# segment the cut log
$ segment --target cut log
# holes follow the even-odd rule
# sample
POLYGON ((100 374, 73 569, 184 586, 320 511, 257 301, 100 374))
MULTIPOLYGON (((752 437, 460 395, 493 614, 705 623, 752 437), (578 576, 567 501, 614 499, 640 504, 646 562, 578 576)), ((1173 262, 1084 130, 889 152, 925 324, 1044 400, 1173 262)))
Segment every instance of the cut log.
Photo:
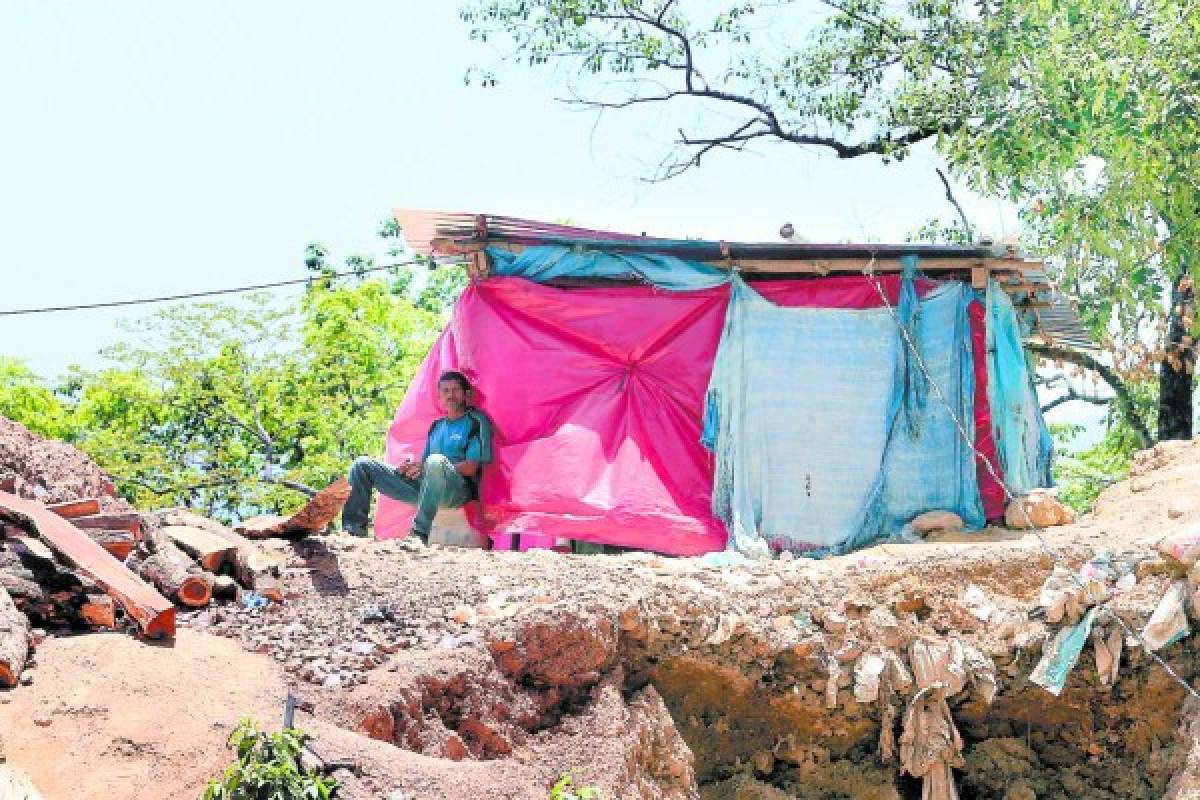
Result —
POLYGON ((87 602, 80 607, 81 618, 91 626, 104 628, 116 628, 115 603, 109 595, 89 595, 87 602))
POLYGON ((39 503, 23 499, 0 491, 0 515, 32 530, 68 564, 97 582, 103 590, 114 598, 137 624, 144 635, 152 637, 164 636, 173 637, 175 633, 175 608, 170 602, 128 570, 116 559, 70 522, 48 511, 39 503))
POLYGON ((262 547, 217 522, 186 511, 173 511, 165 513, 164 518, 168 525, 180 525, 203 529, 236 547, 234 572, 236 579, 242 586, 254 590, 275 602, 283 602, 283 589, 278 577, 283 564, 283 559, 266 552, 262 547))
POLYGON ((126 530, 87 529, 86 533, 94 541, 119 560, 124 561, 136 546, 135 535, 126 530))
POLYGON ((279 537, 283 535, 284 526, 289 518, 278 515, 257 515, 241 521, 235 528, 236 532, 250 539, 261 539, 279 537))
POLYGON ((351 486, 346 478, 341 478, 322 489, 298 512, 289 518, 284 525, 284 532, 298 531, 316 533, 326 528, 340 512, 351 492, 351 486))
POLYGON ((196 560, 207 570, 216 572, 223 564, 236 562, 237 546, 204 529, 187 526, 168 525, 161 528, 161 533, 169 539, 181 550, 196 560))
POLYGON ((29 649, 29 631, 28 620, 17 608, 7 591, 0 587, 0 686, 12 688, 17 685, 27 660, 29 649))
POLYGON ((101 513, 101 507, 99 499, 92 498, 79 500, 48 504, 47 509, 67 519, 75 518, 87 515, 95 515, 101 513))
POLYGON ((203 575, 190 573, 175 560, 165 553, 155 553, 140 562, 138 573, 155 586, 165 595, 189 607, 203 607, 211 601, 212 589, 212 581, 203 575))
POLYGON ((297 538, 323 530, 340 512, 348 498, 351 490, 349 482, 343 477, 319 491, 303 508, 289 517, 281 517, 277 515, 261 515, 247 519, 234 530, 252 539, 278 537, 297 538))
POLYGON ((131 533, 136 537, 140 537, 142 530, 141 516, 136 513, 103 513, 77 517, 72 519, 72 523, 79 528, 88 529, 125 530, 131 533))

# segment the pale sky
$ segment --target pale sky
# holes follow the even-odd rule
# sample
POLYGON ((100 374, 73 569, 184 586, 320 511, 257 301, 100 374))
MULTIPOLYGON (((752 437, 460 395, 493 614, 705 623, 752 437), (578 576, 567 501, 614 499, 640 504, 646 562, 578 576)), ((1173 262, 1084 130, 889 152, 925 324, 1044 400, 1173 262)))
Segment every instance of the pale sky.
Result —
MULTIPOLYGON (((495 89, 464 86, 464 74, 471 63, 489 63, 494 54, 471 42, 451 0, 343 0, 339 2, 226 0, 0 0, 0 232, 0 309, 124 299, 303 277, 302 250, 310 240, 326 241, 338 255, 377 248, 374 229, 394 206, 492 212, 548 219, 567 217, 586 226, 735 240, 774 240, 783 221, 812 241, 898 240, 930 217, 953 218, 934 170, 941 161, 926 147, 901 164, 884 166, 876 158, 841 162, 825 152, 777 144, 750 154, 714 156, 698 172, 662 185, 638 180, 666 149, 680 120, 670 110, 634 119, 613 111, 602 119, 561 105, 558 86, 550 75, 510 69, 495 89)), ((97 365, 97 349, 119 338, 113 322, 134 312, 85 312, 0 319, 0 353, 18 356, 49 377, 72 363, 97 365)), ((976 227, 999 237, 1016 231, 1011 207, 957 190, 976 227)))

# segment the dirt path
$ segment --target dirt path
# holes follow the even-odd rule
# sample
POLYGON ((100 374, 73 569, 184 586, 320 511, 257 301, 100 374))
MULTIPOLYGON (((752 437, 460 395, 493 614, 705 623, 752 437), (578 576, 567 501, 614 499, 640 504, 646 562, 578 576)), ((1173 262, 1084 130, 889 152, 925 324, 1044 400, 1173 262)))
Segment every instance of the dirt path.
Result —
POLYGON ((232 760, 225 740, 240 716, 273 721, 280 716, 286 689, 270 658, 245 652, 235 641, 182 631, 174 647, 149 646, 122 634, 52 638, 38 648, 34 684, 0 694, 0 725, 9 766, 26 773, 47 800, 159 800, 200 797, 205 783, 232 760))

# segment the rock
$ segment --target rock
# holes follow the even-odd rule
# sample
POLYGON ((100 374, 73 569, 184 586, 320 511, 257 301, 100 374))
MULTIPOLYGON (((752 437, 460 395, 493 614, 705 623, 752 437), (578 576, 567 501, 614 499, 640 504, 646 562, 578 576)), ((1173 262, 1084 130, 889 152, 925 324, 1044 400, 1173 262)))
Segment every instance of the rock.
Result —
POLYGON ((1151 477, 1145 476, 1132 478, 1129 485, 1131 492, 1135 493, 1139 493, 1147 491, 1157 485, 1157 481, 1151 477))
POLYGON ((755 771, 761 775, 770 775, 774 768, 775 759, 772 753, 766 750, 759 750, 754 753, 751 760, 755 771))
POLYGON ((1168 518, 1173 519, 1178 519, 1189 514, 1191 514, 1200 509, 1200 503, 1189 496, 1173 498, 1168 504, 1166 511, 1168 518))
POLYGON ((910 521, 909 526, 917 533, 923 535, 935 531, 959 531, 963 529, 964 525, 963 521, 959 515, 949 511, 934 510, 922 513, 910 521))
POLYGON ((843 613, 832 611, 827 613, 823 616, 822 623, 823 628, 828 632, 833 633, 840 633, 846 629, 848 622, 847 618, 843 613))
POLYGON ((352 644, 351 649, 354 654, 361 656, 369 656, 375 651, 376 645, 371 642, 363 641, 357 641, 352 644))
POLYGON ((1059 501, 1055 495, 1048 491, 1039 489, 1013 501, 1006 510, 1005 523, 1007 527, 1020 530, 1034 527, 1043 528, 1073 523, 1075 519, 1075 513, 1059 501))

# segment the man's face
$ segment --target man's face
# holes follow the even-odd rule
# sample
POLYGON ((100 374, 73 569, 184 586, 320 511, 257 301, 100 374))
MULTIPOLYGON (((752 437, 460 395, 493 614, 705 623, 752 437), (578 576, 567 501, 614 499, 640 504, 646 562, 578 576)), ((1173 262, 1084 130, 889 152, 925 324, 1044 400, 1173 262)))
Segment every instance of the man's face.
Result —
POLYGON ((444 409, 450 413, 457 413, 465 409, 468 397, 468 391, 463 389, 459 382, 453 379, 441 381, 438 385, 438 391, 439 399, 444 409))

